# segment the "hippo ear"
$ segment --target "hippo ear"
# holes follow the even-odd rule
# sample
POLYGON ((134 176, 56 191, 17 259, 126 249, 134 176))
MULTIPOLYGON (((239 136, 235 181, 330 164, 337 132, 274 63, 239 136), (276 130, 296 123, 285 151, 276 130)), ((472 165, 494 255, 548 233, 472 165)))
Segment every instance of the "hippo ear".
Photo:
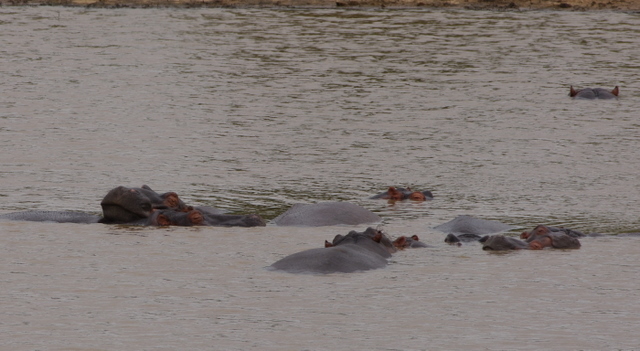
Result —
POLYGON ((393 241, 393 245, 397 248, 400 249, 404 249, 405 245, 406 247, 406 242, 407 240, 405 236, 402 236, 393 241))
POLYGON ((158 225, 163 226, 170 226, 171 224, 171 223, 169 219, 166 215, 160 214, 159 216, 158 214, 157 221, 158 225))
POLYGON ((619 92, 619 88, 620 87, 616 86, 615 87, 611 92, 613 95, 618 96, 619 92))
POLYGON ((372 238, 375 242, 380 243, 381 240, 383 235, 381 232, 377 232, 372 238))
POLYGON ((416 235, 412 235, 412 237, 411 238, 416 241, 419 241, 419 237, 416 235))
POLYGON ((577 92, 571 85, 570 90, 569 96, 571 97, 575 97, 573 96, 577 95, 578 92, 577 92))
POLYGON ((204 223, 204 218, 201 212, 195 210, 193 211, 192 211, 187 214, 188 218, 192 225, 200 225, 204 223))
POLYGON ((143 189, 154 191, 147 185, 145 184, 140 187, 143 189))
POLYGON ((334 245, 326 240, 325 241, 325 248, 333 247, 334 245))

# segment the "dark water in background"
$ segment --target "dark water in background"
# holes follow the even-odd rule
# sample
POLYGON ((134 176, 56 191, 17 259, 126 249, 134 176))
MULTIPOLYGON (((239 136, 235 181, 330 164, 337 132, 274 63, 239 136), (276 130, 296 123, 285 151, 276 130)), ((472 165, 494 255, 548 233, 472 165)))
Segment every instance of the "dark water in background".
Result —
POLYGON ((99 202, 111 187, 147 184, 159 191, 177 191, 188 203, 214 205, 236 213, 257 212, 271 219, 295 202, 354 201, 380 214, 390 235, 417 234, 437 248, 428 251, 404 253, 388 269, 349 276, 304 277, 266 272, 261 269, 284 255, 318 245, 346 228, 276 228, 238 229, 192 228, 138 229, 101 226, 2 223, 3 306, 0 331, 13 336, 10 349, 148 349, 339 349, 347 344, 358 349, 605 349, 638 347, 638 240, 608 237, 588 240, 580 251, 488 255, 475 246, 452 248, 442 245, 443 234, 430 229, 463 213, 527 228, 542 223, 607 234, 640 231, 639 208, 640 15, 614 12, 355 11, 335 10, 129 9, 105 10, 47 7, 2 7, 0 19, 0 212, 31 209, 100 211, 99 202), (431 190, 436 197, 432 202, 392 204, 366 199, 391 184, 431 190), (567 95, 569 87, 621 87, 621 98, 615 101, 572 101, 567 95))

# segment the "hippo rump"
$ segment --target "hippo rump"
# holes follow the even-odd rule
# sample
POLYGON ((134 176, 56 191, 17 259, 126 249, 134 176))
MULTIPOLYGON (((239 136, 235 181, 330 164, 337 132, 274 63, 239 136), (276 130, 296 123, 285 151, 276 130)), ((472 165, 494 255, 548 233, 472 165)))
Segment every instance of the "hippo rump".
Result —
POLYGON ((520 238, 526 238, 526 242, 516 238, 502 235, 498 235, 488 236, 480 240, 483 246, 483 250, 487 250, 500 251, 525 249, 538 250, 546 248, 567 249, 580 249, 581 243, 576 237, 572 236, 561 230, 553 231, 549 227, 542 225, 538 225, 532 231, 523 233, 520 238))
POLYGON ((429 191, 414 191, 409 188, 395 187, 391 186, 393 187, 389 187, 387 191, 375 195, 369 198, 372 199, 387 199, 391 201, 411 200, 415 201, 419 201, 432 200, 434 195, 429 191))
POLYGON ((102 217, 79 212, 61 211, 31 211, 12 213, 0 215, 0 219, 31 221, 43 221, 63 223, 92 223, 142 225, 198 225, 221 226, 265 226, 266 222, 259 216, 254 214, 248 215, 224 215, 217 209, 210 207, 197 207, 187 206, 178 196, 175 192, 168 192, 161 195, 144 184, 141 188, 129 188, 122 186, 117 187, 108 192, 101 202, 103 213, 102 217))
POLYGON ((569 96, 575 99, 616 99, 619 94, 619 90, 618 86, 611 90, 610 91, 605 89, 599 88, 587 88, 576 90, 571 85, 570 89, 569 96))
POLYGON ((498 221, 479 219, 466 215, 460 215, 452 220, 437 226, 433 229, 449 234, 445 237, 445 242, 452 244, 460 244, 461 242, 478 241, 484 236, 489 234, 493 234, 510 230, 516 228, 512 226, 498 221))
POLYGON ((295 204, 288 210, 284 213, 273 219, 272 223, 279 226, 308 226, 312 227, 319 226, 348 225, 356 225, 381 222, 381 218, 374 213, 362 207, 352 203, 346 202, 324 202, 313 204, 295 204))
POLYGON ((363 232, 350 231, 347 235, 336 235, 331 243, 325 242, 325 248, 316 248, 303 251, 284 257, 266 268, 272 270, 278 270, 293 273, 308 273, 325 274, 342 272, 347 273, 383 268, 388 264, 387 260, 396 249, 390 239, 380 231, 370 227, 363 232))

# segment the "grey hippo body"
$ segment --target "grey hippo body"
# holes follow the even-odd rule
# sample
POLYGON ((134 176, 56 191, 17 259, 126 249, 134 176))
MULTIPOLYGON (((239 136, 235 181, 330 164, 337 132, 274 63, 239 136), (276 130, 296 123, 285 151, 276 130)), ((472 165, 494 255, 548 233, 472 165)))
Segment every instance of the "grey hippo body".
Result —
POLYGON ((345 235, 337 235, 331 243, 327 243, 325 248, 316 248, 303 251, 284 257, 267 268, 292 273, 315 273, 324 274, 341 272, 346 273, 382 268, 388 264, 387 260, 396 249, 388 237, 376 229, 369 227, 363 232, 352 231, 345 235))
POLYGON ((0 214, 0 220, 27 221, 49 222, 64 223, 82 223, 86 224, 95 223, 99 223, 102 218, 101 216, 87 213, 70 211, 25 211, 19 212, 0 214))
POLYGON ((619 87, 617 86, 613 89, 609 91, 605 89, 599 88, 587 88, 576 90, 571 86, 570 89, 569 96, 576 99, 587 99, 591 100, 596 99, 616 99, 619 94, 619 87))
POLYGON ((376 214, 362 207, 352 203, 346 202, 323 202, 314 204, 294 204, 289 210, 272 220, 272 223, 279 226, 310 226, 314 227, 319 226, 346 225, 357 225, 381 222, 381 218, 376 214))
POLYGON ((30 211, 11 213, 0 215, 0 219, 13 220, 70 223, 92 223, 142 225, 181 225, 186 226, 197 225, 220 226, 242 226, 246 227, 259 226, 265 226, 266 222, 258 215, 253 214, 247 215, 229 215, 223 214, 217 209, 210 207, 197 207, 187 206, 178 196, 175 192, 168 192, 161 195, 144 184, 141 188, 129 188, 120 186, 110 190, 101 202, 103 217, 80 212, 62 211, 30 211))
POLYGON ((446 234, 445 242, 452 244, 460 244, 461 242, 478 241, 484 236, 489 234, 493 234, 510 230, 516 227, 497 221, 480 219, 465 215, 460 215, 452 220, 437 226, 433 228, 446 234))

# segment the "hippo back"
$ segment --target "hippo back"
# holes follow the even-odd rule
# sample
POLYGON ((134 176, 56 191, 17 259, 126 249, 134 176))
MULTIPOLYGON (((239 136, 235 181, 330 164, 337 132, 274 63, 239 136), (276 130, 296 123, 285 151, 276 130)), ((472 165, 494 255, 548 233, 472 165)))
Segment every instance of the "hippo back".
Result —
POLYGON ((287 256, 271 265, 270 269, 285 271, 291 273, 319 273, 324 274, 341 272, 346 273, 382 268, 387 265, 387 259, 355 244, 346 244, 334 247, 310 249, 287 256))
POLYGON ((484 250, 501 251, 510 250, 529 249, 529 245, 525 242, 521 240, 512 237, 501 235, 495 235, 491 236, 487 236, 481 240, 483 246, 482 249, 484 250))
POLYGON ((362 207, 352 203, 344 202, 324 202, 315 204, 295 204, 289 210, 272 220, 272 223, 281 226, 321 226, 344 225, 355 225, 369 223, 375 223, 381 221, 380 217, 374 213, 362 207))
POLYGON ((454 219, 438 226, 434 227, 436 230, 447 233, 452 233, 457 235, 462 234, 468 234, 483 235, 497 233, 512 229, 515 227, 496 221, 479 219, 465 215, 460 215, 454 219))

